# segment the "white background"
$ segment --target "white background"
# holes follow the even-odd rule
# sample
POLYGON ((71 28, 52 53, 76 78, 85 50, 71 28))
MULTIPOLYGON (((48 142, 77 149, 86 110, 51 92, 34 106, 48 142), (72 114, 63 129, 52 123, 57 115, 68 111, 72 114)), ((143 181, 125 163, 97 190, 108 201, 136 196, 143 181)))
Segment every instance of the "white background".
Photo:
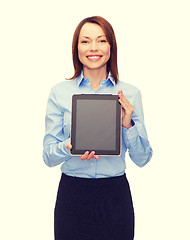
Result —
POLYGON ((1 155, 0 160, 1 172, 0 177, 1 191, 0 218, 1 224, 0 239, 7 240, 11 239, 30 240, 38 239, 43 240, 53 240, 53 214, 58 185, 61 174, 60 167, 48 168, 44 163, 42 157, 42 144, 44 132, 45 114, 47 99, 51 87, 66 77, 71 77, 73 73, 71 50, 72 37, 76 26, 85 17, 99 15, 107 19, 112 25, 115 31, 118 44, 118 60, 120 79, 136 86, 141 90, 143 101, 146 129, 154 152, 151 162, 142 169, 133 164, 127 155, 126 159, 127 165, 126 171, 131 187, 136 215, 136 231, 135 240, 169 240, 190 239, 189 224, 190 209, 189 205, 190 201, 189 187, 190 179, 189 175, 190 163, 189 149, 190 119, 189 113, 190 47, 190 35, 189 31, 190 19, 190 8, 189 1, 165 0, 153 1, 149 0, 117 1, 79 1, 21 0, 13 1, 7 0, 0 3, 0 81, 0 122, 1 155))

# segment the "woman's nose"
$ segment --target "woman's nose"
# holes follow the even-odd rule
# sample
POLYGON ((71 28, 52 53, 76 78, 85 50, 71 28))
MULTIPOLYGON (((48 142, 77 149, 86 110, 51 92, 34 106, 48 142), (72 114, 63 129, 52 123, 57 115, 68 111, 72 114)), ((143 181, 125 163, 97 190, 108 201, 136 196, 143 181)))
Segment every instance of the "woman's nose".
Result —
POLYGON ((98 50, 98 47, 96 42, 91 42, 90 49, 90 50, 94 51, 98 50))

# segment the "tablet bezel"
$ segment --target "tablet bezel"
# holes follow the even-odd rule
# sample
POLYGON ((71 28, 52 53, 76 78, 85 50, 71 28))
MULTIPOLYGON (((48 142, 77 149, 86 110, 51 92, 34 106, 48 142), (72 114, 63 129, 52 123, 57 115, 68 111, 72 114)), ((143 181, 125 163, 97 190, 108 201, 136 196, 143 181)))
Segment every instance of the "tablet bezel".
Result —
POLYGON ((84 154, 87 151, 92 152, 90 151, 95 151, 95 155, 104 156, 117 156, 121 154, 121 105, 118 100, 119 99, 118 95, 104 94, 74 94, 72 97, 72 106, 71 125, 71 146, 72 144, 71 154, 76 156, 77 155, 79 156, 84 154), (81 150, 75 149, 76 141, 76 112, 77 100, 82 100, 80 99, 91 100, 98 100, 96 99, 103 100, 115 100, 116 102, 116 150, 101 150, 87 149, 83 149, 81 150))

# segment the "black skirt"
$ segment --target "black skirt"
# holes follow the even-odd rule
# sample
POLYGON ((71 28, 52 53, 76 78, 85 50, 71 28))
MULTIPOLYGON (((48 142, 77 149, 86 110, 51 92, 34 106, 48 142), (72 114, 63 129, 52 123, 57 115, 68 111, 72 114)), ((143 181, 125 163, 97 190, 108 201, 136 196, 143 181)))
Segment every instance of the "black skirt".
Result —
POLYGON ((134 240, 134 212, 130 189, 127 179, 125 174, 117 177, 93 179, 73 177, 62 174, 62 176, 59 185, 55 208, 54 219, 55 240, 134 240))

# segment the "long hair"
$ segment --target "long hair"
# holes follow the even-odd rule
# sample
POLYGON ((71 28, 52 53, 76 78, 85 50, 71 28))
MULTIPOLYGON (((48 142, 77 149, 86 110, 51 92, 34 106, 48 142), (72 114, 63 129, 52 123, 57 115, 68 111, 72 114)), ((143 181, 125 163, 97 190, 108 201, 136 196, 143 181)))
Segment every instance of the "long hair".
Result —
POLYGON ((74 74, 72 78, 69 78, 69 80, 73 79, 79 76, 83 67, 83 66, 78 57, 78 42, 79 36, 81 29, 85 23, 93 23, 97 24, 101 27, 105 34, 108 42, 110 45, 110 58, 107 63, 107 72, 109 72, 110 71, 112 76, 116 84, 118 81, 118 76, 117 55, 117 46, 115 34, 113 29, 111 25, 108 21, 103 18, 99 16, 92 16, 94 17, 89 17, 84 19, 80 22, 76 28, 73 36, 72 47, 72 54, 74 69, 74 74))

